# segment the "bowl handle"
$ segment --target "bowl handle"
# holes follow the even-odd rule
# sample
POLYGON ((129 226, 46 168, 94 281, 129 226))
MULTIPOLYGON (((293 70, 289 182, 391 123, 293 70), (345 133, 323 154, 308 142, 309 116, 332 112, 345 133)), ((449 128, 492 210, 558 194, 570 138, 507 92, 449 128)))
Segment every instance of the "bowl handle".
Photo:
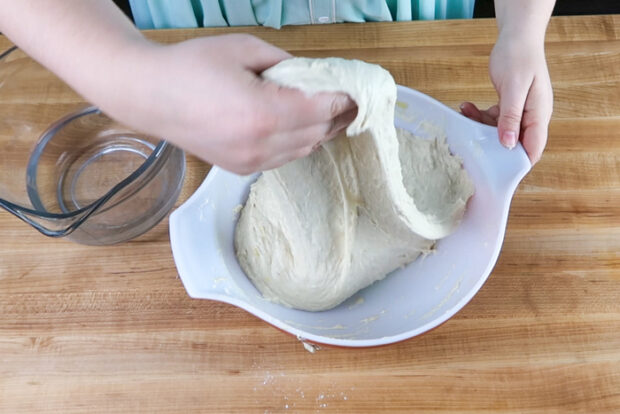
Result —
MULTIPOLYGON (((508 149, 501 144, 498 137, 497 128, 475 122, 467 119, 468 122, 472 122, 476 124, 479 132, 476 139, 472 140, 471 145, 479 145, 479 154, 483 154, 485 167, 489 168, 488 175, 489 181, 496 193, 504 197, 508 196, 511 198, 520 182, 531 169, 532 165, 524 148, 520 142, 512 149, 508 149)), ((478 152, 477 148, 474 152, 478 152)))

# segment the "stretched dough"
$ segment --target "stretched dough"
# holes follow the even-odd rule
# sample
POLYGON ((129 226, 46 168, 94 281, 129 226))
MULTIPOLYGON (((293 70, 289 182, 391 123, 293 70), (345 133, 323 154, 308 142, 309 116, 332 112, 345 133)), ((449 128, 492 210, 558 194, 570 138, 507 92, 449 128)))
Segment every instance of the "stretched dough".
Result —
POLYGON ((349 94, 359 107, 357 117, 339 137, 325 144, 311 155, 263 173, 253 185, 236 227, 235 248, 240 265, 265 298, 287 306, 310 311, 326 310, 336 306, 358 291, 431 249, 435 241, 454 230, 464 213, 466 201, 473 194, 473 186, 459 160, 450 154, 445 140, 426 141, 394 128, 395 83, 389 72, 378 66, 355 60, 293 58, 282 62, 263 73, 266 79, 313 94, 322 91, 341 91, 349 94))

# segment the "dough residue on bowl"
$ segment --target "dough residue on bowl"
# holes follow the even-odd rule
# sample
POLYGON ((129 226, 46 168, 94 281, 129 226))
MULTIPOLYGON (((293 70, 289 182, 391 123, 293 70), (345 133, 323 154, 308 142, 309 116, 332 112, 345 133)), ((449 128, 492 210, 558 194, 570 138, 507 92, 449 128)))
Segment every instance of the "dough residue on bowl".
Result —
POLYGON ((393 270, 411 262, 422 253, 429 251, 437 239, 447 236, 455 229, 463 215, 468 198, 473 194, 473 186, 458 158, 451 155, 444 139, 424 140, 394 126, 394 110, 396 98, 396 85, 389 72, 378 66, 355 60, 294 58, 284 61, 264 72, 263 77, 284 86, 297 88, 309 94, 324 91, 339 91, 349 94, 359 107, 357 117, 342 134, 309 156, 263 173, 252 186, 235 231, 235 249, 241 267, 266 299, 294 308, 317 311, 333 308, 361 289, 384 277, 393 270))

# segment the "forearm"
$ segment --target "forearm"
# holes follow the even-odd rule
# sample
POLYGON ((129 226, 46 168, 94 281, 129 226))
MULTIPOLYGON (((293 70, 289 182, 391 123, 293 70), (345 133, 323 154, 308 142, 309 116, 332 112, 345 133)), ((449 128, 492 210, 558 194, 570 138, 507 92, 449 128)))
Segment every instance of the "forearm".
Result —
POLYGON ((115 91, 109 88, 111 82, 127 73, 128 58, 135 55, 135 50, 146 42, 141 34, 114 4, 111 0, 0 0, 0 30, 24 51, 50 69, 88 99, 97 103, 115 100, 115 91))
POLYGON ((516 35, 520 37, 528 37, 538 41, 543 41, 547 25, 549 21, 556 0, 495 0, 495 8, 498 26, 500 34, 509 34, 516 35))

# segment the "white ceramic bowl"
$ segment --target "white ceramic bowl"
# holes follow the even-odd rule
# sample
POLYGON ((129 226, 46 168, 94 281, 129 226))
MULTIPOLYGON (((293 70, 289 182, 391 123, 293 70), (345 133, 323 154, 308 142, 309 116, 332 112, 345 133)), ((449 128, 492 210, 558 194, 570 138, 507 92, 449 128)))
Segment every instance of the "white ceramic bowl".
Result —
POLYGON ((190 297, 226 302, 242 308, 267 322, 308 342, 349 347, 363 347, 389 344, 419 335, 445 322, 464 306, 478 291, 486 280, 495 264, 502 244, 511 199, 518 184, 532 166, 520 144, 512 152, 499 144, 496 129, 470 120, 435 100, 419 92, 399 86, 395 124, 420 136, 431 138, 438 132, 445 134, 451 151, 462 158, 464 165, 475 185, 475 194, 470 200, 463 221, 455 233, 439 241, 435 253, 392 273, 384 279, 359 292, 340 306, 329 311, 310 312, 291 309, 265 301, 238 265, 233 248, 233 237, 239 208, 246 200, 250 185, 258 176, 239 176, 214 167, 196 193, 170 216, 171 246, 179 274, 190 297))

